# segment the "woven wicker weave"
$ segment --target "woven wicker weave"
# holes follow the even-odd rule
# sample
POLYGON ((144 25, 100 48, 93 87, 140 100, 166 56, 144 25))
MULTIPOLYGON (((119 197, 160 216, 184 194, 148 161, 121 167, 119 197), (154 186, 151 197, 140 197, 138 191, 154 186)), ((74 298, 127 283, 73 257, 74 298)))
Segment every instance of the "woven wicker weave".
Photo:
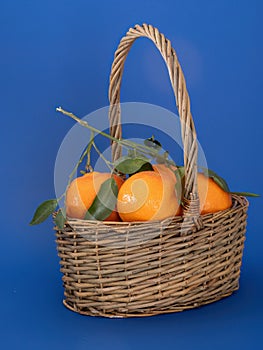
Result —
MULTIPOLYGON (((174 92, 182 128, 182 138, 184 146, 185 184, 183 216, 154 222, 135 223, 116 223, 69 219, 63 231, 57 229, 57 246, 61 264, 65 294, 64 304, 70 309, 82 314, 112 317, 147 316, 163 313, 176 312, 210 303, 232 294, 238 287, 245 236, 248 201, 243 197, 233 195, 233 207, 227 210, 200 216, 197 189, 197 149, 196 134, 190 110, 190 104, 183 74, 175 52, 170 43, 157 29, 149 25, 137 26, 129 30, 116 51, 111 73, 109 90, 110 108, 110 130, 113 137, 121 138, 120 87, 125 59, 134 41, 140 37, 146 37, 152 40, 165 60, 174 92)), ((121 151, 119 144, 112 143, 112 156, 114 161, 120 157, 121 151)))

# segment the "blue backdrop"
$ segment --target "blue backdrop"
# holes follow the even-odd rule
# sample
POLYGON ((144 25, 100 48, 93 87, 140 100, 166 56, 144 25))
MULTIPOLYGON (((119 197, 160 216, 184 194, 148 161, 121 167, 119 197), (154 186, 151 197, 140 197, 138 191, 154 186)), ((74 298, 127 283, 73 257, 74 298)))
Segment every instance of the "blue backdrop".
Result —
MULTIPOLYGON (((232 296, 211 305, 182 313, 141 319, 113 320, 80 316, 65 309, 62 304, 63 291, 51 219, 36 228, 28 225, 35 208, 42 200, 54 197, 53 172, 56 155, 61 142, 73 123, 58 116, 54 108, 60 105, 82 116, 108 104, 107 93, 109 74, 114 52, 120 39, 132 25, 145 22, 155 25, 172 41, 184 70, 190 93, 193 114, 200 142, 204 148, 210 167, 225 177, 233 190, 263 193, 262 178, 262 84, 263 80, 262 1, 207 0, 117 1, 54 0, 36 1, 2 0, 0 4, 0 40, 1 152, 1 205, 2 219, 0 264, 1 268, 1 307, 0 344, 2 349, 103 349, 175 349, 257 349, 262 348, 262 300, 263 296, 262 227, 262 198, 250 200, 247 236, 240 282, 240 290, 232 296)), ((153 44, 142 39, 135 44, 128 57, 123 82, 122 101, 140 101, 157 104, 175 112, 174 99, 165 67, 153 44)))

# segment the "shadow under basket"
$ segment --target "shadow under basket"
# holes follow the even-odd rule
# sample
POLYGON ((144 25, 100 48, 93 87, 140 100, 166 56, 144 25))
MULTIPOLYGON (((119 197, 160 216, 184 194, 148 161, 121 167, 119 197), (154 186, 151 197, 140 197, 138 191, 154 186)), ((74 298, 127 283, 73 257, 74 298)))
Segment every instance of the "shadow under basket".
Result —
MULTIPOLYGON (((82 220, 67 220, 63 230, 57 230, 57 247, 61 265, 65 294, 64 305, 70 309, 84 315, 115 317, 149 316, 158 314, 182 311, 213 302, 230 295, 238 288, 245 236, 248 201, 243 197, 232 194, 232 208, 212 214, 200 215, 197 185, 197 137, 190 109, 190 102, 182 70, 170 41, 154 27, 144 24, 130 29, 120 42, 115 54, 110 77, 109 95, 110 105, 109 112, 110 134, 116 139, 122 139, 121 126, 120 89, 124 63, 130 49, 135 40, 140 37, 146 37, 154 43, 165 61, 176 100, 176 104, 181 124, 181 132, 184 149, 184 164, 185 168, 183 206, 183 216, 152 222, 111 222, 105 222, 82 220)), ((114 141, 111 146, 112 150, 112 160, 116 161, 122 154, 120 144, 114 141)))

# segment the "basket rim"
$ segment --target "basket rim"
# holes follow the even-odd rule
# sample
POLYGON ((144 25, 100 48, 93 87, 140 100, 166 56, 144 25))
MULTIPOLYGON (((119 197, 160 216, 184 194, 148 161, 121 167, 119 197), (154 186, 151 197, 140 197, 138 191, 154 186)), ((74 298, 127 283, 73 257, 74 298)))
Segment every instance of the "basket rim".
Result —
MULTIPOLYGON (((83 226, 87 225, 89 226, 93 225, 96 226, 102 224, 105 226, 117 226, 121 227, 142 226, 151 226, 154 224, 161 224, 159 225, 165 224, 170 221, 181 223, 184 218, 183 214, 182 216, 177 216, 171 217, 161 220, 139 221, 134 221, 130 222, 124 221, 106 221, 92 220, 88 220, 73 218, 67 218, 66 223, 67 224, 72 227, 74 224, 79 223, 83 226)), ((233 200, 230 208, 223 210, 218 211, 214 213, 200 214, 200 217, 206 219, 216 218, 225 214, 226 215, 240 206, 245 209, 249 206, 249 202, 246 197, 234 194, 231 194, 233 200)), ((56 213, 53 214, 56 216, 56 213)))

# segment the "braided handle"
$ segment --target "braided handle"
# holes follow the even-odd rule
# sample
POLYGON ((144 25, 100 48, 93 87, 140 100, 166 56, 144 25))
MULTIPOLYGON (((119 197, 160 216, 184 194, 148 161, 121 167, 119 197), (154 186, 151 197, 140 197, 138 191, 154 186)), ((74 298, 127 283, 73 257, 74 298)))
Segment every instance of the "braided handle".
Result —
MULTIPOLYGON (((109 92, 110 109, 109 111, 110 131, 112 136, 118 138, 122 138, 121 123, 120 98, 120 90, 125 60, 132 45, 137 38, 142 37, 146 37, 153 41, 163 58, 167 66, 171 83, 175 96, 177 109, 180 117, 182 138, 184 149, 185 180, 184 199, 184 211, 185 215, 193 217, 199 217, 199 202, 197 188, 197 137, 190 109, 190 102, 183 73, 177 58, 175 50, 171 46, 171 42, 167 39, 157 29, 150 25, 143 24, 142 26, 137 25, 133 28, 130 28, 126 35, 121 40, 115 54, 111 70, 109 92)), ((113 142, 112 147, 112 157, 114 161, 121 156, 121 148, 119 144, 113 142)))

